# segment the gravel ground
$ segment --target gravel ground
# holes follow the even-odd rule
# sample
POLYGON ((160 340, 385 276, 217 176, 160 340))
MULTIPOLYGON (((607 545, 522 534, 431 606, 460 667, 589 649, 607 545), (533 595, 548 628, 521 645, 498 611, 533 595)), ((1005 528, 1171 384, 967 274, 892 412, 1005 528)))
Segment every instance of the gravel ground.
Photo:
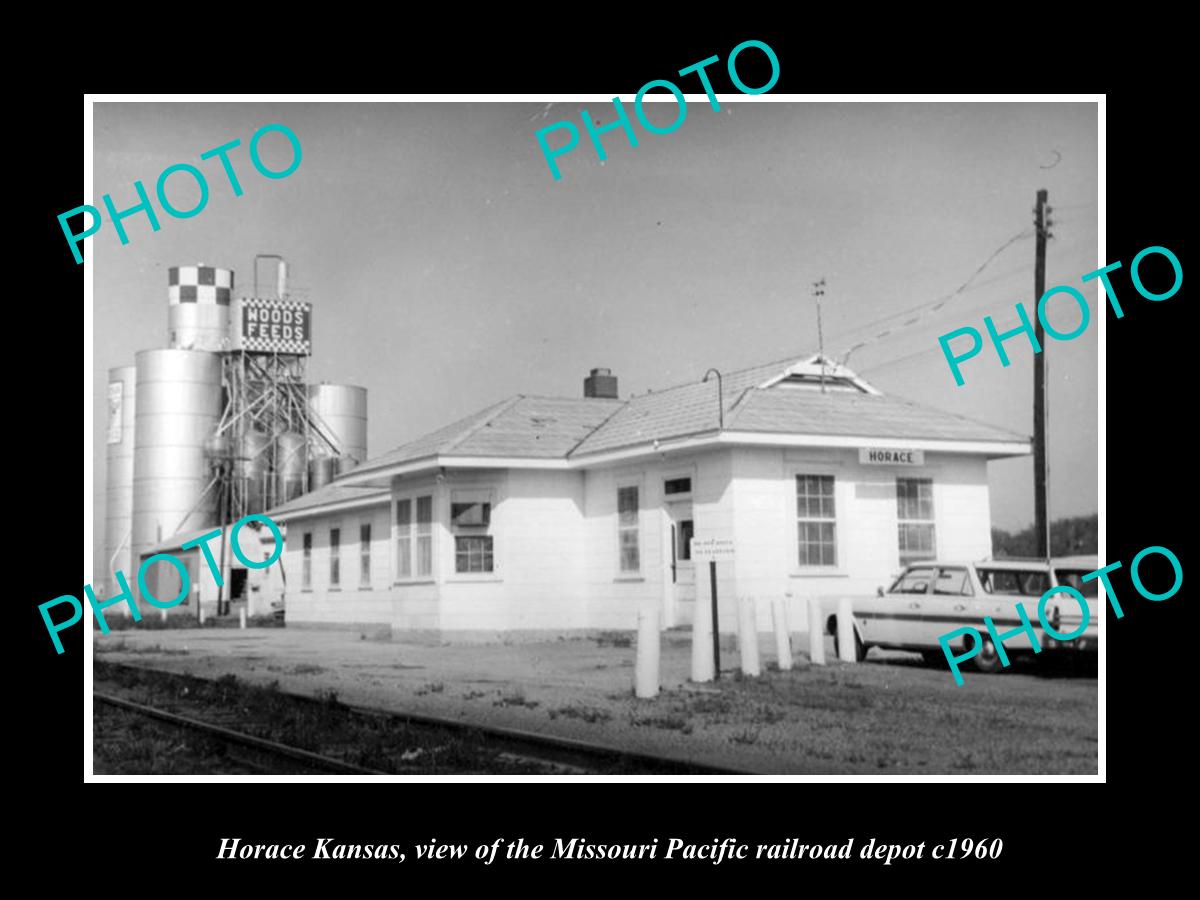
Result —
MULTIPOLYGON (((1097 768, 1098 704, 1096 676, 1054 674, 1032 666, 994 675, 967 673, 965 686, 957 688, 947 668, 925 666, 916 655, 873 650, 865 663, 813 666, 798 652, 794 669, 784 673, 767 664, 760 678, 739 678, 731 641, 721 653, 726 675, 716 685, 689 684, 690 636, 686 633, 665 633, 662 649, 662 693, 655 700, 637 700, 632 694, 634 651, 629 635, 565 638, 543 642, 435 645, 373 640, 357 633, 273 628, 240 631, 189 629, 123 632, 94 638, 98 659, 214 678, 231 673, 246 681, 312 696, 335 692, 343 702, 399 711, 411 711, 566 736, 623 749, 670 756, 764 774, 857 773, 884 774, 1096 774, 1097 768)), ((770 640, 764 634, 759 658, 773 660, 770 640)), ((807 647, 807 635, 793 635, 793 647, 807 647)))

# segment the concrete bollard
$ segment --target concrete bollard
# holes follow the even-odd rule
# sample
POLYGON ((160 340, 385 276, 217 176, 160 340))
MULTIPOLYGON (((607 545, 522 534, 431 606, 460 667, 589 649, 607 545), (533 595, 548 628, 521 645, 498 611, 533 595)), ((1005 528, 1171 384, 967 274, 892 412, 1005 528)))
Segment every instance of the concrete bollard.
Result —
POLYGON ((694 611, 692 629, 691 664, 691 681, 699 683, 714 681, 715 671, 715 664, 712 641, 713 627, 711 609, 709 599, 697 597, 693 605, 694 611))
POLYGON ((167 609, 161 609, 161 620, 165 623, 168 617, 167 609))
POLYGON ((837 622, 838 644, 839 659, 844 662, 857 662, 855 650, 856 644, 851 601, 849 597, 842 597, 838 603, 837 622))
POLYGON ((652 698, 657 696, 660 684, 659 675, 660 653, 660 620, 659 611, 657 607, 639 609, 635 681, 635 693, 638 698, 652 698))
POLYGON ((247 612, 245 607, 241 607, 239 611, 239 627, 244 630, 247 626, 247 612))
POLYGON ((777 596, 772 599, 772 613, 778 666, 781 671, 786 671, 791 669, 793 665, 789 627, 788 629, 786 598, 777 596))
POLYGON ((819 599, 814 596, 809 596, 808 601, 809 653, 811 663, 815 665, 826 665, 825 648, 825 624, 824 617, 819 599))
POLYGON ((756 603, 754 597, 739 597, 739 636, 741 669, 743 674, 747 676, 758 676, 760 673, 758 647, 758 639, 756 615, 756 603))

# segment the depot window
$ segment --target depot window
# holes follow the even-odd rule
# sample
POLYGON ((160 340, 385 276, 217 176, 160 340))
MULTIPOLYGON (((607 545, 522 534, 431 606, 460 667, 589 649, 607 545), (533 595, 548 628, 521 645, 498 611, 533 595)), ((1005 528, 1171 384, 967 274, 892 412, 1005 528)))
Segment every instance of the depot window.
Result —
POLYGON ((331 528, 329 539, 330 558, 329 583, 331 587, 338 587, 340 584, 340 528, 331 528))
POLYGON ((664 494, 669 496, 676 495, 690 494, 692 490, 692 481, 690 477, 681 477, 677 478, 667 479, 664 483, 664 494))
POLYGON ((360 585, 366 587, 370 585, 371 564, 370 560, 371 554, 371 523, 360 523, 360 585))
POLYGON ((396 579, 401 580, 432 577, 432 546, 433 537, 432 520, 432 494, 399 499, 395 504, 396 566, 396 579))
POLYGON ((899 559, 902 566, 914 561, 935 558, 936 550, 932 479, 912 478, 898 478, 896 482, 897 488, 899 559))
POLYGON ((301 588, 305 590, 311 589, 312 585, 312 558, 313 536, 311 532, 305 532, 302 537, 302 561, 301 588))
POLYGON ((463 574, 478 573, 489 573, 494 571, 494 539, 490 531, 493 500, 491 490, 471 490, 457 489, 451 492, 450 521, 455 544, 455 572, 463 574))
POLYGON ((798 539, 798 561, 801 566, 822 566, 831 567, 837 564, 835 489, 835 478, 831 475, 797 474, 796 479, 798 539))
POLYGON ((618 487, 617 496, 619 564, 620 572, 624 574, 634 574, 640 572, 639 491, 637 486, 618 487))

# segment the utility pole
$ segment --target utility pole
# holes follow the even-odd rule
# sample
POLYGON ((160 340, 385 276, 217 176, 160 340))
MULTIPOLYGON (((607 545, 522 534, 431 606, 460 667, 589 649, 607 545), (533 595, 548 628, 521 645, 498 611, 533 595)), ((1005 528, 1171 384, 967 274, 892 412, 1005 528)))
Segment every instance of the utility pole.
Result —
MULTIPOLYGON (((1041 352, 1034 354, 1034 395, 1033 399, 1034 421, 1033 443, 1035 506, 1035 536, 1037 557, 1048 559, 1051 552, 1047 503, 1046 411, 1045 361, 1046 355, 1044 330, 1041 323, 1041 316, 1036 316, 1035 335, 1041 352)), ((1045 292, 1045 260, 1047 233, 1047 189, 1037 191, 1035 214, 1036 244, 1035 255, 1035 307, 1045 292)))
POLYGON ((818 326, 819 354, 821 365, 821 371, 820 382, 821 392, 825 394, 825 361, 823 345, 823 333, 821 309, 821 298, 824 294, 825 280, 823 277, 817 282, 813 283, 813 293, 816 303, 818 326))

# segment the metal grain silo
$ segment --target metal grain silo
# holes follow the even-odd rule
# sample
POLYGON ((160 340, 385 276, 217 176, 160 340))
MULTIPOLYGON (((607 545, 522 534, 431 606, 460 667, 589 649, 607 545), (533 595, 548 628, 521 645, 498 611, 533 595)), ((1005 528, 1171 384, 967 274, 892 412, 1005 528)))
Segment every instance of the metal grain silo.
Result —
POLYGON ((110 369, 108 379, 108 424, 106 446, 106 509, 104 558, 99 561, 100 577, 106 585, 116 589, 115 571, 123 571, 128 578, 135 575, 131 565, 130 542, 133 512, 134 446, 136 379, 136 370, 133 365, 110 369))
POLYGON ((171 267, 168 271, 168 346, 172 348, 212 351, 230 350, 230 305, 235 276, 232 270, 200 264, 195 266, 171 267))
POLYGON ((267 507, 267 483, 269 476, 269 461, 270 436, 259 429, 251 429, 243 436, 235 469, 235 477, 241 479, 243 495, 246 499, 246 513, 260 513, 267 507))
POLYGON ((222 413, 221 359, 218 354, 194 350, 161 349, 141 351, 136 356, 136 397, 132 540, 132 564, 137 565, 143 552, 152 545, 179 532, 199 529, 215 524, 217 491, 204 492, 212 477, 205 449, 222 413))
POLYGON ((335 457, 323 457, 312 459, 309 464, 309 491, 314 491, 328 484, 333 480, 335 473, 335 457))
POLYGON ((286 502, 303 493, 307 462, 307 452, 305 436, 295 432, 286 432, 279 435, 276 441, 275 469, 276 477, 276 494, 274 500, 276 504, 286 502))
POLYGON ((339 457, 348 457, 358 464, 367 459, 367 392, 365 388, 349 385, 325 383, 308 385, 308 405, 313 414, 316 426, 327 436, 333 440, 339 457))

